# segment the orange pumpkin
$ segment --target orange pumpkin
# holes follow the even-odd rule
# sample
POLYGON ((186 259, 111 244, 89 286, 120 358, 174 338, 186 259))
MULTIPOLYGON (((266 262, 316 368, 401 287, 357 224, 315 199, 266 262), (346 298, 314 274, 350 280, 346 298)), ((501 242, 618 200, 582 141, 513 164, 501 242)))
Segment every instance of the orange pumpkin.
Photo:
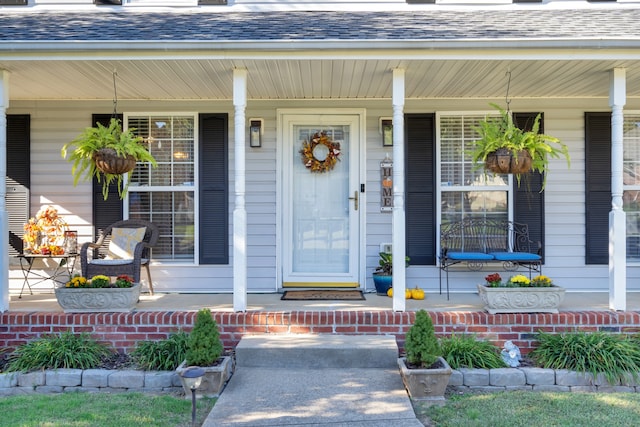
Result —
POLYGON ((393 295, 393 288, 389 288, 387 292, 387 296, 392 297, 393 295))
POLYGON ((406 289, 405 294, 405 299, 411 299, 412 297, 412 291, 410 289, 406 289))

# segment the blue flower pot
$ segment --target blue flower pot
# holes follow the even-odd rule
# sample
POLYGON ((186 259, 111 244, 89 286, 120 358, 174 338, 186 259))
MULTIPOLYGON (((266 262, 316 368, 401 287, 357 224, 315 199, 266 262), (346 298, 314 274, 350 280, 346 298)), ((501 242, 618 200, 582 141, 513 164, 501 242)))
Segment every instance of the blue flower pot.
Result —
POLYGON ((388 291, 392 286, 392 275, 383 275, 373 274, 373 279, 376 290, 377 295, 382 295, 386 296, 388 291))

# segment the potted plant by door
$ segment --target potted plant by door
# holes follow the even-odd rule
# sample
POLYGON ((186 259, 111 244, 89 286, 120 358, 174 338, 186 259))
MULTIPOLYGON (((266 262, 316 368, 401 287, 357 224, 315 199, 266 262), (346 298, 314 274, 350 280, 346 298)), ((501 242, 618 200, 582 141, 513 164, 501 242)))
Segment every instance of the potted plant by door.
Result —
POLYGON ((198 366, 204 370, 204 375, 200 384, 195 391, 197 396, 215 397, 219 395, 232 373, 232 357, 223 355, 223 346, 220 338, 217 324, 213 318, 211 312, 207 307, 197 312, 193 328, 189 335, 187 343, 186 359, 180 365, 177 370, 182 382, 186 397, 190 398, 191 390, 182 377, 182 373, 190 366, 198 366))
POLYGON ((473 163, 482 162, 485 169, 494 173, 513 173, 516 177, 519 185, 521 174, 536 171, 544 174, 542 188, 544 189, 546 182, 546 173, 550 158, 566 158, 568 166, 570 166, 570 158, 567 146, 555 137, 539 133, 540 121, 540 114, 535 118, 531 131, 524 131, 516 126, 510 113, 502 109, 497 104, 489 104, 500 112, 500 117, 488 117, 480 123, 476 129, 480 138, 473 142, 474 148, 471 154, 473 163))
POLYGON ((428 404, 444 405, 445 401, 444 395, 452 372, 451 368, 443 357, 440 345, 435 335, 434 327, 430 315, 424 310, 420 310, 416 312, 414 324, 410 328, 405 337, 405 346, 406 357, 397 359, 404 385, 412 399, 424 401, 428 404))
POLYGON ((554 284, 551 278, 543 275, 539 275, 531 279, 521 274, 513 276, 507 281, 503 282, 501 276, 496 272, 485 277, 485 283, 477 285, 479 295, 485 305, 484 309, 491 314, 504 313, 531 313, 535 312, 558 313, 559 306, 564 299, 565 289, 554 284))
MULTIPOLYGON (((382 295, 386 296, 388 291, 392 286, 392 254, 387 252, 379 252, 379 264, 376 268, 373 274, 373 279, 377 295, 382 295)), ((409 257, 406 257, 405 261, 407 266, 409 265, 409 257)))
POLYGON ((142 137, 135 136, 132 129, 123 132, 119 119, 112 118, 108 126, 97 123, 95 127, 88 127, 75 139, 64 145, 61 150, 62 157, 73 163, 72 170, 75 186, 81 179, 90 181, 94 176, 102 183, 103 195, 107 200, 109 185, 113 182, 117 183, 120 198, 124 198, 127 191, 127 186, 122 186, 123 174, 133 170, 137 162, 149 162, 155 167, 157 162, 145 146, 142 137))

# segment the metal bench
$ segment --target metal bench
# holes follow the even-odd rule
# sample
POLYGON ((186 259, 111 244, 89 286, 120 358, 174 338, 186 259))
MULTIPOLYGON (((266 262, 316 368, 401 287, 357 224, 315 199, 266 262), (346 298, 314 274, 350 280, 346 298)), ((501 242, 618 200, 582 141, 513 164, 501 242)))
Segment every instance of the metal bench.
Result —
POLYGON ((533 271, 541 273, 542 263, 541 250, 542 246, 540 242, 535 243, 529 239, 528 225, 505 220, 497 220, 482 218, 472 218, 444 225, 441 230, 440 241, 441 245, 439 263, 440 295, 442 291, 442 271, 446 273, 447 300, 449 297, 449 269, 464 262, 471 271, 480 271, 486 263, 500 263, 505 271, 515 271, 522 267, 528 269, 530 278, 533 271))

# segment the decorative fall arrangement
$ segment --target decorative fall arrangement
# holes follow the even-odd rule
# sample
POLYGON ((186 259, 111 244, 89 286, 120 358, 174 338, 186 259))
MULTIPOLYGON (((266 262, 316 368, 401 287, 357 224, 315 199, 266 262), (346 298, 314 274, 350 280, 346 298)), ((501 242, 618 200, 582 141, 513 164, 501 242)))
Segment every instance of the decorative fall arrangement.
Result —
POLYGON ((28 254, 53 255, 64 255, 65 232, 68 230, 68 226, 64 219, 58 215, 58 211, 53 206, 44 206, 37 212, 36 216, 31 218, 24 225, 23 230, 24 252, 28 254))

